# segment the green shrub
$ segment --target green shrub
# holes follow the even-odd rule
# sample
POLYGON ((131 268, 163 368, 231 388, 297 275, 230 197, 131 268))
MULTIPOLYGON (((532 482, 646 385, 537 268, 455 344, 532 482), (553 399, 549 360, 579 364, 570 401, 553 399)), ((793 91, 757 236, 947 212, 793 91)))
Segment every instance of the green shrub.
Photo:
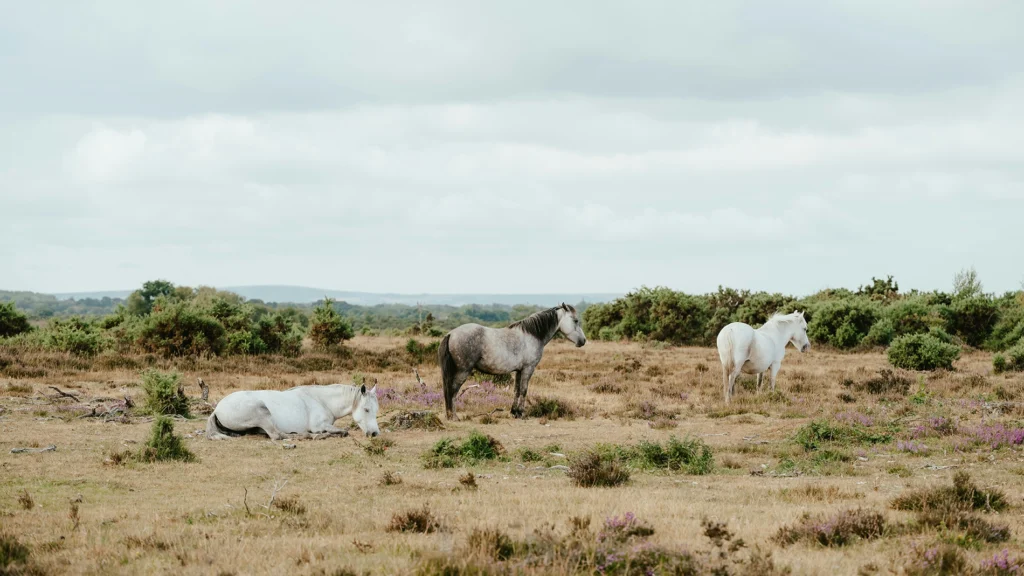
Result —
POLYGON ((1009 371, 1024 371, 1024 337, 1018 344, 1008 349, 1002 354, 996 354, 993 358, 993 366, 994 372, 998 374, 1009 371))
POLYGON ((913 334, 900 337, 894 340, 888 349, 887 356, 889 361, 894 367, 912 370, 919 370, 952 369, 953 363, 960 356, 960 349, 957 345, 944 342, 933 334, 913 334))
POLYGON ((998 301, 998 318, 985 344, 986 348, 997 351, 1006 350, 1024 339, 1024 291, 1013 294, 1008 294, 998 301))
POLYGON ((46 347, 50 349, 85 356, 95 356, 110 346, 109 342, 97 325, 82 318, 72 317, 66 320, 53 319, 43 333, 46 339, 46 347))
POLYGON ((797 430, 794 440, 806 450, 816 450, 830 443, 841 445, 869 445, 892 442, 892 434, 875 432, 863 426, 838 424, 825 420, 815 420, 797 430))
POLYGON ((950 307, 944 308, 943 312, 946 322, 946 330, 960 338, 968 345, 976 347, 980 346, 989 338, 995 325, 999 318, 999 311, 997 305, 992 299, 980 296, 976 297, 955 299, 950 307))
POLYGON ((808 334, 812 341, 825 343, 837 348, 848 349, 858 346, 865 339, 878 317, 878 305, 865 298, 849 298, 841 300, 824 301, 812 307, 808 330, 808 334))
POLYGON ((222 352, 226 344, 224 326, 215 318, 185 302, 170 302, 161 298, 153 306, 152 312, 144 321, 138 335, 137 343, 144 351, 156 353, 168 357, 215 355, 222 352))
POLYGON ((900 300, 883 309, 884 318, 892 324, 894 338, 910 334, 927 333, 932 326, 937 326, 941 321, 936 310, 929 306, 925 299, 920 297, 913 297, 900 300))
POLYGON ((422 364, 429 359, 431 360, 436 356, 440 341, 436 340, 423 344, 414 338, 409 338, 406 343, 405 350, 417 364, 422 364))
POLYGON ((16 309, 13 301, 6 303, 0 303, 0 338, 4 338, 14 336, 32 331, 32 327, 28 320, 27 316, 16 309))
POLYGON ((891 319, 886 318, 882 318, 873 325, 861 344, 872 346, 888 346, 896 336, 895 328, 891 319))
POLYGON ((434 445, 423 457, 425 468, 452 468, 463 464, 472 465, 482 461, 496 459, 504 454, 504 449, 500 442, 492 437, 473 430, 465 441, 461 442, 451 438, 444 438, 438 441, 434 445))
POLYGON ((954 476, 952 486, 917 489, 899 496, 890 503, 895 510, 914 511, 982 510, 1002 511, 1008 507, 1007 496, 997 489, 987 490, 980 489, 971 479, 969 473, 960 470, 954 476))
POLYGON ((196 456, 185 447, 181 437, 174 434, 174 428, 172 420, 166 416, 157 416, 152 426, 150 438, 140 452, 139 457, 140 461, 151 462, 173 460, 188 462, 193 462, 198 460, 196 456))
POLYGON ((309 336, 315 348, 319 350, 326 350, 353 337, 354 333, 351 324, 336 311, 330 298, 326 298, 314 309, 309 331, 309 336))
POLYGON ((145 409, 153 415, 174 415, 189 416, 189 403, 181 385, 181 373, 165 373, 154 370, 148 370, 142 373, 142 387, 146 395, 145 404, 145 409))

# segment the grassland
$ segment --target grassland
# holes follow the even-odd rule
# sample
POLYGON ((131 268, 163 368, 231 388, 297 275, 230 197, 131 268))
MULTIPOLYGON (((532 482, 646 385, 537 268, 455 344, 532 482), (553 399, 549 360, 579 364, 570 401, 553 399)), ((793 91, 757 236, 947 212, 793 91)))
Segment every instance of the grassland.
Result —
MULTIPOLYGON (((790 350, 779 377, 777 392, 756 394, 748 377, 731 406, 722 404, 720 369, 714 349, 593 342, 578 350, 565 341, 553 341, 532 381, 529 398, 575 412, 517 420, 508 418, 509 390, 484 382, 465 393, 460 414, 471 417, 440 430, 387 430, 386 421, 403 410, 440 409, 439 374, 430 359, 418 367, 421 385, 402 354, 404 339, 356 337, 344 363, 230 359, 179 364, 190 395, 199 396, 198 376, 211 386, 211 403, 236 390, 376 379, 383 398, 379 420, 391 445, 371 446, 365 438, 296 441, 294 449, 258 436, 215 443, 201 438, 204 416, 174 422, 198 462, 144 463, 115 457, 146 442, 151 424, 147 416, 116 411, 125 396, 143 403, 136 362, 78 362, 51 354, 19 358, 0 379, 0 532, 28 549, 28 564, 11 564, 8 570, 65 574, 364 574, 436 573, 426 562, 437 554, 462 555, 474 530, 493 529, 515 542, 525 541, 552 525, 567 530, 574 516, 598 525, 631 512, 654 531, 643 539, 654 546, 705 553, 714 547, 701 520, 723 523, 751 549, 772 550, 775 565, 798 574, 908 573, 928 562, 911 551, 953 546, 971 568, 1007 549, 1010 559, 1023 555, 1024 511, 1021 504, 1024 458, 1016 434, 1024 418, 1024 374, 992 375, 989 353, 966 352, 951 372, 879 374, 887 365, 883 353, 839 353, 817 348, 804 356, 790 350), (644 441, 666 443, 671 438, 702 440, 714 450, 714 470, 701 475, 625 462, 631 480, 606 489, 573 486, 564 468, 573 456, 599 445, 635 446, 644 441), (1009 529, 1009 540, 992 543, 967 538, 956 528, 927 529, 911 512, 893 509, 892 500, 920 489, 949 485, 957 471, 967 471, 979 488, 1004 492, 1009 507, 979 515, 1009 529), (839 546, 800 542, 784 546, 777 537, 781 528, 799 523, 803 513, 827 517, 856 507, 880 513, 895 528, 839 546), (499 459, 461 460, 451 467, 426 467, 424 457, 442 438, 466 439, 473 430, 495 438, 503 449, 499 459), (429 532, 393 530, 396 515, 425 509, 437 520, 429 532), (11 453, 11 449, 52 446, 56 451, 11 453), (51 385, 78 397, 58 399, 51 385)), ((566 563, 547 572, 574 571, 566 563)))

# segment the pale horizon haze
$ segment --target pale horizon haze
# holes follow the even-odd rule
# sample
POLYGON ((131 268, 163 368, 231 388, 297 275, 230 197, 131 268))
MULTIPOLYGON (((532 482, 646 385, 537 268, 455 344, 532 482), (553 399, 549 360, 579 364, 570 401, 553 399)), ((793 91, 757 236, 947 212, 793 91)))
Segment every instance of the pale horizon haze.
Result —
POLYGON ((903 289, 950 290, 955 272, 973 266, 989 293, 1020 289, 1024 274, 1024 70, 1024 2, 837 1, 441 2, 19 2, 0 0, 0 289, 58 293, 131 289, 157 277, 186 285, 284 285, 405 294, 624 293, 643 285, 706 293, 722 286, 805 295, 827 287, 852 288, 892 274, 903 289))

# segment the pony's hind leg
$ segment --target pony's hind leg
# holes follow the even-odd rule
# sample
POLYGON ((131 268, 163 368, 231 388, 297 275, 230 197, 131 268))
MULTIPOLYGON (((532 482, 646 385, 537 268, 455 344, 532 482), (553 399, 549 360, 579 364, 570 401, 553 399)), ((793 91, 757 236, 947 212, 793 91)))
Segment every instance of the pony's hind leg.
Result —
POLYGON ((444 391, 446 410, 446 416, 448 420, 457 421, 458 417, 455 411, 454 403, 463 384, 470 377, 470 372, 457 372, 450 387, 444 391))

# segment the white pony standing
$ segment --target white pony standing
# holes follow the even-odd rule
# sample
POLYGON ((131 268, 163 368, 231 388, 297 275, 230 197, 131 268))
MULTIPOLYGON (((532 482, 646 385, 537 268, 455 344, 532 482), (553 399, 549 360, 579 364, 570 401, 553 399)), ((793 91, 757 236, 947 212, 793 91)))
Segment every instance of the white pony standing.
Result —
POLYGON ((725 402, 729 403, 735 388, 735 382, 740 373, 757 374, 757 387, 760 392, 764 372, 770 368, 771 390, 775 390, 776 377, 784 357, 787 344, 791 343, 802 353, 810 350, 810 342, 807 335, 807 324, 803 312, 797 311, 790 314, 775 314, 762 326, 755 330, 750 325, 739 322, 730 323, 721 330, 717 338, 717 346, 723 367, 725 402))
POLYGON ((301 386, 282 391, 268 390, 234 392, 222 399, 208 419, 206 433, 208 439, 225 439, 233 435, 261 431, 274 440, 279 440, 287 436, 308 437, 314 434, 334 434, 346 436, 349 431, 333 426, 336 420, 350 414, 357 425, 368 437, 375 437, 380 433, 377 421, 378 403, 375 386, 369 390, 363 385, 358 387, 344 384, 334 384, 319 386, 301 386))

